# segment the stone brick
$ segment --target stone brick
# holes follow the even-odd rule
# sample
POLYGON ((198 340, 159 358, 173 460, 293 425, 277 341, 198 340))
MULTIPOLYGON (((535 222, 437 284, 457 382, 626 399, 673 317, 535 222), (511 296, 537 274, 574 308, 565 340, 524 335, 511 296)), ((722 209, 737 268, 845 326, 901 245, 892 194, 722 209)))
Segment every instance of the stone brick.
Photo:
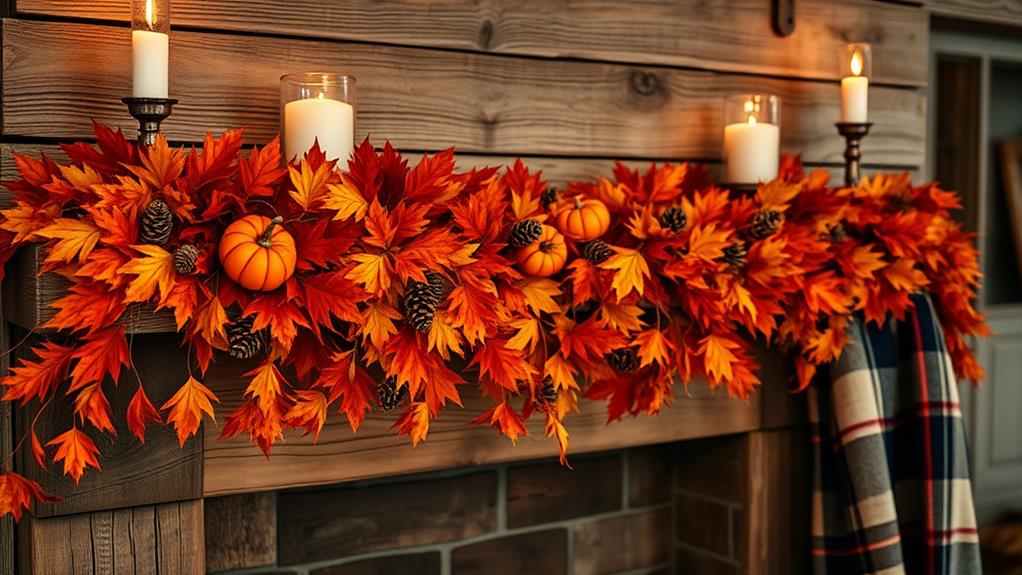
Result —
POLYGON ((668 444, 631 449, 628 453, 629 495, 629 506, 648 506, 667 501, 671 497, 672 487, 671 475, 672 471, 671 448, 668 444))
POLYGON ((439 551, 396 555, 360 560, 342 564, 329 566, 311 570, 309 575, 391 575, 401 573, 406 573, 418 575, 440 575, 442 571, 441 556, 439 551))
POLYGON ((451 575, 469 575, 473 574, 500 575, 519 575, 526 573, 557 575, 567 573, 567 531, 563 529, 551 529, 488 540, 455 548, 451 553, 451 575))
POLYGON ((747 441, 744 435, 686 441, 679 443, 677 449, 678 465, 676 469, 677 484, 680 489, 737 503, 743 503, 746 492, 746 463, 747 441))
POLYGON ((731 531, 729 525, 731 509, 726 505, 679 493, 676 500, 676 533, 678 541, 698 548, 707 550, 722 556, 730 556, 731 548, 731 531))
POLYGON ((496 472, 485 472, 447 478, 350 488, 339 488, 309 491, 283 492, 278 496, 279 564, 286 565, 341 558, 370 551, 394 549, 460 539, 490 532, 496 529, 497 485, 496 472))
POLYGON ((573 562, 575 575, 594 575, 654 566, 669 562, 673 545, 671 541, 670 509, 660 509, 588 522, 576 526, 574 530, 574 553, 573 562))
POLYGON ((507 519, 509 527, 516 528, 617 510, 621 508, 622 494, 622 479, 621 458, 619 454, 600 457, 572 459, 573 469, 568 469, 555 462, 527 465, 510 468, 507 472, 507 519))
POLYGON ((739 575, 742 571, 740 566, 737 562, 724 560, 686 548, 679 548, 676 557, 676 567, 675 572, 679 574, 706 575, 739 575))

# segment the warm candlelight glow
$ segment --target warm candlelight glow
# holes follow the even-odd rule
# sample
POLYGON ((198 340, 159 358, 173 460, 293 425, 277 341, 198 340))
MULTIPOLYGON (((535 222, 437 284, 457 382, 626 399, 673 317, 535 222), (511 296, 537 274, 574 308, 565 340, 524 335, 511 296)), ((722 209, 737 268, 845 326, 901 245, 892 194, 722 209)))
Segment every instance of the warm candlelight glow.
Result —
POLYGON ((755 116, 750 114, 748 118, 748 124, 753 126, 756 125, 756 118, 755 116))
POLYGON ((862 74, 863 64, 862 56, 857 49, 853 54, 850 61, 850 66, 851 72, 853 76, 859 76, 862 74))
POLYGON ((146 0, 145 15, 146 22, 149 28, 153 30, 154 24, 154 13, 153 0, 146 0))

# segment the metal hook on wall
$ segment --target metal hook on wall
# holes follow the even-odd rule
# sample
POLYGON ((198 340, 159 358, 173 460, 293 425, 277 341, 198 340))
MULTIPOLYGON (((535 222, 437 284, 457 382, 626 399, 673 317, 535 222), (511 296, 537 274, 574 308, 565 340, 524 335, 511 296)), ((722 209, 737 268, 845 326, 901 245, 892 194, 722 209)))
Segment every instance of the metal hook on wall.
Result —
POLYGON ((795 0, 772 0, 773 28, 776 34, 782 37, 786 37, 790 35, 794 32, 796 23, 795 18, 795 0))

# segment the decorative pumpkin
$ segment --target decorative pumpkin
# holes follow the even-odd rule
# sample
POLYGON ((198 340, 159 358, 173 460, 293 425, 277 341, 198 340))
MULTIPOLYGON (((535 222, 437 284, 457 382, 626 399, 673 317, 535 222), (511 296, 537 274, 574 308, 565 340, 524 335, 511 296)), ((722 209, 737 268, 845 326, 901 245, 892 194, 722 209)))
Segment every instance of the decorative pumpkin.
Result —
POLYGON ((594 199, 584 199, 579 196, 575 196, 573 205, 561 209, 556 215, 556 226, 566 236, 577 241, 589 241, 599 238, 610 228, 610 215, 608 209, 601 201, 594 199))
POLYGON ((246 289, 254 291, 271 291, 279 287, 294 274, 296 262, 296 249, 293 237, 280 225, 282 218, 278 216, 271 219, 261 215, 247 215, 229 225, 225 231, 219 243, 219 257, 226 275, 246 289))
POLYGON ((549 277, 564 268, 567 258, 567 249, 564 236, 552 226, 543 225, 540 237, 534 242, 522 248, 517 251, 517 259, 521 271, 528 276, 537 277, 549 277))

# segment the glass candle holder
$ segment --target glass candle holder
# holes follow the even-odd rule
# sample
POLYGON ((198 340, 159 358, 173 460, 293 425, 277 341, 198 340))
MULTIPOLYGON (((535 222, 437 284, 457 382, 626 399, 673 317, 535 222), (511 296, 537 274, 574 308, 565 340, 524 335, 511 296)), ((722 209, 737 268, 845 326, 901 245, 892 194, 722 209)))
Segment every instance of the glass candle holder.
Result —
POLYGON ((871 75, 871 50, 869 44, 859 43, 852 43, 841 50, 839 60, 839 74, 841 78, 841 123, 864 123, 868 121, 868 99, 869 79, 871 75))
POLYGON ((281 76, 281 132, 285 160, 289 162, 302 156, 311 149, 316 141, 328 160, 346 161, 354 150, 356 94, 356 81, 354 77, 332 73, 310 72, 281 76))
POLYGON ((728 97, 725 101, 724 118, 724 182, 731 184, 754 184, 765 181, 769 181, 777 177, 779 165, 780 113, 780 97, 768 94, 742 94, 728 97))
POLYGON ((170 0, 132 0, 132 44, 133 98, 168 98, 169 54, 170 8, 170 0))

